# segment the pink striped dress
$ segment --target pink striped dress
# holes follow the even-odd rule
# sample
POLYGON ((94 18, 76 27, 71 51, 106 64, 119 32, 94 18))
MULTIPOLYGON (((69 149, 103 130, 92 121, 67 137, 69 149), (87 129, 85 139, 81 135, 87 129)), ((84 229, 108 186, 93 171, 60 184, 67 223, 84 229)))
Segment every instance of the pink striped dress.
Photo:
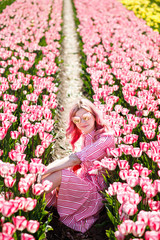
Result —
POLYGON ((64 224, 77 231, 86 232, 95 222, 98 218, 98 215, 103 206, 102 202, 103 198, 102 194, 99 192, 105 187, 105 183, 102 174, 102 170, 95 169, 94 161, 101 160, 105 156, 107 156, 106 151, 107 148, 114 148, 114 138, 112 134, 101 134, 95 142, 94 138, 94 131, 88 134, 83 135, 83 145, 82 150, 75 153, 81 161, 80 168, 75 172, 71 169, 62 170, 62 181, 59 189, 58 196, 55 189, 51 194, 47 194, 46 198, 48 203, 47 206, 56 206, 60 219, 64 224))

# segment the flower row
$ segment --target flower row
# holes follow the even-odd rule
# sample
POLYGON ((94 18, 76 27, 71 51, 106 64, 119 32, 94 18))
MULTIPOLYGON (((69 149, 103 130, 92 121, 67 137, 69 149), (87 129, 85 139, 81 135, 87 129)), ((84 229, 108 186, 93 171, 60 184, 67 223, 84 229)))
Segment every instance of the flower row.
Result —
MULTIPOLYGON (((116 149, 110 149, 111 158, 104 158, 99 165, 95 162, 96 167, 103 167, 112 174, 108 181, 112 181, 116 189, 116 194, 107 180, 109 188, 105 192, 107 210, 115 229, 115 236, 108 229, 107 233, 109 239, 129 239, 126 237, 143 237, 146 239, 153 239, 152 236, 159 237, 160 231, 159 227, 160 219, 159 213, 160 207, 160 200, 159 196, 160 188, 160 166, 159 151, 160 147, 159 134, 159 120, 160 116, 159 105, 159 100, 160 56, 159 48, 160 42, 160 35, 145 24, 143 20, 137 18, 134 14, 123 7, 123 5, 115 0, 105 1, 99 1, 95 0, 91 3, 86 0, 80 1, 74 0, 77 17, 79 21, 78 31, 83 43, 83 52, 86 56, 86 61, 83 67, 85 70, 91 85, 92 91, 88 87, 88 91, 93 92, 92 98, 95 104, 101 111, 107 123, 114 131, 116 139, 116 149), (143 220, 137 219, 137 215, 141 210, 146 211, 148 215, 153 217, 152 222, 156 222, 153 228, 148 222, 144 224, 143 220), (124 221, 132 220, 132 229, 128 232, 124 230, 124 221), (139 220, 142 226, 140 229, 139 220), (110 172, 114 170, 114 175, 110 172)), ((127 229, 129 222, 126 222, 127 229)))
POLYGON ((62 20, 61 16, 62 8, 62 1, 27 0, 23 1, 18 0, 4 10, 0 16, 1 27, 0 36, 0 137, 0 180, 2 184, 1 191, 0 207, 1 223, 0 230, 2 239, 37 239, 45 237, 45 230, 43 218, 46 214, 45 207, 45 196, 43 193, 48 190, 51 186, 50 182, 39 183, 39 175, 45 171, 45 165, 49 160, 51 150, 55 140, 54 126, 56 110, 58 105, 57 94, 59 82, 57 78, 59 49, 60 47, 59 40, 62 38, 60 33, 62 20), (24 228, 20 230, 16 222, 20 220, 20 226, 25 222, 24 228), (31 231, 31 225, 36 229, 31 231), (32 14, 29 13, 32 8, 32 14), (41 208, 41 213, 38 209, 41 208))

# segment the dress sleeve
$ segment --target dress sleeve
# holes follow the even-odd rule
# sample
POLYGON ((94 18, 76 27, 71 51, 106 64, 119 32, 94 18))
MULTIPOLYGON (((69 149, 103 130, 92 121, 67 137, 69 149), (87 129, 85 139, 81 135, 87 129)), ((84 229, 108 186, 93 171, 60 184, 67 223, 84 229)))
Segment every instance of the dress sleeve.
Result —
POLYGON ((75 153, 77 156, 81 161, 81 162, 88 161, 94 161, 98 159, 100 159, 107 155, 106 150, 107 152, 107 148, 114 148, 115 146, 114 140, 114 136, 112 135, 108 135, 106 136, 100 137, 99 139, 92 144, 83 148, 81 151, 75 153))

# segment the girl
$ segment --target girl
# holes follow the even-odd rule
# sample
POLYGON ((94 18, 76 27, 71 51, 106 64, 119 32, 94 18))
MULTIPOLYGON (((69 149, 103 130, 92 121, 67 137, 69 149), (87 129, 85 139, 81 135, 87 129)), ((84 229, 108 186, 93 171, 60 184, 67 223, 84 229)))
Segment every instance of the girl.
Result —
POLYGON ((83 141, 82 150, 74 153, 60 160, 56 160, 47 166, 47 171, 43 177, 43 179, 48 180, 53 182, 53 186, 49 193, 46 194, 47 204, 48 207, 52 206, 56 207, 60 217, 60 219, 64 224, 77 231, 84 233, 89 229, 98 218, 98 215, 103 206, 102 202, 103 198, 100 191, 104 189, 105 185, 104 179, 102 175, 102 170, 96 167, 95 161, 99 161, 106 156, 109 148, 114 148, 114 138, 112 133, 107 132, 107 127, 93 103, 86 99, 80 99, 71 109, 69 117, 69 122, 65 137, 70 138, 70 142, 74 151, 76 142, 81 136, 83 141))

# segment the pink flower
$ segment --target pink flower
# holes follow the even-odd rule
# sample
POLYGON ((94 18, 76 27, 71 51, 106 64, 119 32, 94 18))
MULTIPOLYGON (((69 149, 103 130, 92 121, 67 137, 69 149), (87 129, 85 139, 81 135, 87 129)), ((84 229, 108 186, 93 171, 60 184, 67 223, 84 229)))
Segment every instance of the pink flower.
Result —
POLYGON ((32 192, 34 195, 38 195, 38 196, 42 194, 44 192, 44 188, 42 184, 39 183, 32 186, 32 192))
POLYGON ((149 213, 147 211, 141 210, 140 210, 137 216, 137 221, 143 222, 147 225, 148 225, 149 213))
POLYGON ((35 238, 31 235, 26 233, 22 233, 21 236, 21 240, 35 240, 35 238))
POLYGON ((25 217, 23 216, 15 216, 17 217, 12 217, 13 222, 17 230, 22 231, 27 227, 27 221, 25 217))
POLYGON ((25 193, 29 190, 30 184, 30 183, 23 178, 21 178, 18 184, 18 189, 22 195, 23 194, 25 193))
POLYGON ((34 220, 29 220, 27 224, 27 228, 28 232, 33 233, 34 233, 39 229, 39 225, 40 225, 38 221, 34 220))
POLYGON ((156 240, 160 239, 160 232, 152 231, 146 231, 145 234, 145 240, 156 240))
POLYGON ((149 218, 148 224, 149 226, 151 231, 160 231, 160 216, 157 214, 153 215, 152 217, 152 214, 149 218))
POLYGON ((36 199, 33 199, 29 197, 24 200, 24 204, 23 211, 27 212, 30 211, 31 211, 36 207, 37 201, 36 199))
POLYGON ((107 158, 105 156, 105 158, 101 160, 101 163, 103 167, 108 169, 112 171, 116 169, 117 163, 117 159, 107 158))
POLYGON ((26 137, 22 137, 21 136, 20 141, 22 145, 27 145, 29 141, 30 140, 26 137))
POLYGON ((14 238, 12 238, 12 236, 8 234, 4 233, 0 233, 0 239, 5 240, 14 240, 14 238))
POLYGON ((134 223, 132 220, 127 220, 123 221, 119 226, 118 224, 118 229, 121 234, 123 235, 127 235, 131 233, 132 233, 132 231, 134 223))
POLYGON ((123 235, 120 231, 116 231, 115 234, 116 239, 119 240, 124 240, 125 239, 125 235, 123 235))
POLYGON ((5 185, 10 188, 12 188, 16 181, 17 180, 12 178, 14 177, 10 176, 6 176, 4 180, 5 185))
POLYGON ((3 216, 8 217, 10 217, 14 212, 15 214, 15 207, 13 202, 9 201, 4 201, 6 202, 3 202, 2 210, 1 211, 3 216))
POLYGON ((46 191, 48 191, 52 188, 53 184, 54 183, 48 180, 44 180, 43 182, 42 180, 42 184, 44 188, 44 191, 48 192, 46 191))
POLYGON ((12 131, 11 130, 10 135, 12 139, 17 139, 19 135, 19 132, 17 131, 12 131))
POLYGON ((128 161, 124 160, 119 160, 118 163, 119 168, 122 169, 129 169, 130 166, 129 165, 128 161))
POLYGON ((44 153, 45 149, 42 145, 37 145, 36 148, 35 153, 36 157, 39 157, 44 153))
POLYGON ((126 181, 130 187, 134 187, 138 184, 139 180, 139 177, 135 176, 137 177, 133 176, 127 176, 126 179, 126 181))
POLYGON ((140 172, 140 176, 142 177, 146 177, 153 171, 148 169, 149 168, 144 167, 143 168, 140 172))
POLYGON ((149 150, 150 146, 150 144, 146 142, 140 142, 140 149, 145 152, 149 150))
POLYGON ((16 230, 15 226, 11 223, 9 222, 7 222, 3 224, 2 227, 2 232, 8 234, 9 235, 13 235, 13 234, 16 230))
POLYGON ((17 163, 17 170, 19 173, 24 175, 25 174, 28 172, 28 161, 24 161, 26 160, 22 161, 21 161, 17 163))
POLYGON ((160 179, 156 179, 155 181, 154 179, 153 185, 154 185, 156 190, 159 192, 160 192, 160 179))
POLYGON ((140 157, 142 154, 142 150, 139 148, 133 148, 131 152, 132 157, 140 157))
POLYGON ((137 206, 136 204, 132 204, 128 202, 127 202, 123 204, 123 212, 129 215, 130 216, 132 216, 138 211, 137 206))
POLYGON ((146 224, 142 221, 138 221, 134 222, 134 223, 132 231, 133 235, 137 237, 141 237, 144 233, 146 226, 146 224))

